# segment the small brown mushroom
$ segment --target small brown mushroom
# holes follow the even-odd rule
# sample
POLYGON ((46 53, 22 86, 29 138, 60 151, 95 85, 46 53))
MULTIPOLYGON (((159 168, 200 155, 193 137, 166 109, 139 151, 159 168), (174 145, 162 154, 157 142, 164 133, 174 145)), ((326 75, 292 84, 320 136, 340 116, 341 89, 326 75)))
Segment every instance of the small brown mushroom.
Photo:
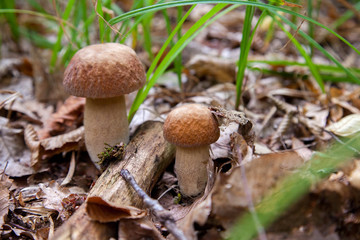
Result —
POLYGON ((99 162, 97 155, 103 151, 105 143, 112 145, 122 142, 127 143, 129 139, 128 121, 126 111, 125 99, 124 95, 139 89, 145 84, 145 72, 142 64, 134 51, 130 48, 124 45, 116 43, 105 43, 92 45, 85 47, 77 52, 73 57, 65 70, 63 84, 66 91, 70 94, 81 97, 86 97, 85 111, 84 115, 85 137, 85 143, 89 154, 93 162, 99 162))
POLYGON ((199 104, 188 104, 177 108, 170 112, 165 121, 164 126, 164 135, 165 139, 176 146, 176 150, 175 171, 178 179, 180 190, 185 196, 195 196, 202 192, 205 189, 207 181, 207 165, 209 158, 209 145, 214 142, 219 138, 220 133, 217 121, 207 107, 199 104))

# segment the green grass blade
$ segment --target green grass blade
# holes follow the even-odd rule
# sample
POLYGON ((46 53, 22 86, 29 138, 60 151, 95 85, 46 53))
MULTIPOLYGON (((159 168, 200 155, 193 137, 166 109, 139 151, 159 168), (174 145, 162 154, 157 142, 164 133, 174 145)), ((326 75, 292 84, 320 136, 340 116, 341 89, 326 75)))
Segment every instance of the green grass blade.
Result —
POLYGON ((304 58, 313 76, 318 84, 320 88, 323 93, 325 92, 324 83, 318 70, 316 66, 312 61, 310 55, 309 56, 301 45, 290 32, 287 31, 282 23, 275 17, 273 17, 273 19, 282 30, 288 37, 292 42, 299 52, 304 58))
MULTIPOLYGON (((349 10, 346 12, 341 16, 337 19, 336 19, 334 23, 331 24, 332 27, 330 28, 335 29, 336 29, 342 25, 349 19, 354 16, 354 12, 351 10, 349 10)), ((355 4, 354 7, 357 11, 360 11, 360 2, 359 2, 355 4)))
MULTIPOLYGON (((235 109, 238 109, 241 101, 242 90, 243 80, 245 73, 245 69, 247 65, 249 51, 250 51, 251 44, 255 35, 255 33, 257 29, 263 20, 267 15, 267 11, 263 11, 259 18, 257 23, 254 28, 251 34, 248 38, 244 39, 244 37, 241 39, 243 39, 247 42, 244 48, 244 50, 241 50, 238 63, 238 70, 236 82, 236 96, 235 109)), ((251 28, 251 21, 248 27, 251 28)))
MULTIPOLYGON (((360 135, 358 135, 343 143, 345 144, 336 144, 324 153, 315 154, 312 159, 294 173, 281 181, 256 207, 256 211, 261 224, 264 226, 268 226, 282 214, 293 204, 309 191, 311 185, 324 178, 333 172, 335 168, 349 160, 354 156, 357 155, 360 148, 360 135)), ((256 225, 248 212, 237 221, 231 234, 230 240, 249 240, 254 238, 257 233, 256 225)))
POLYGON ((356 82, 356 83, 360 84, 360 79, 356 77, 353 73, 346 68, 337 60, 329 53, 318 43, 313 39, 310 37, 287 19, 283 16, 274 11, 270 10, 273 14, 277 15, 281 20, 295 30, 298 30, 298 34, 302 36, 304 38, 311 44, 320 51, 329 59, 333 62, 346 73, 348 77, 352 79, 352 81, 356 82))
MULTIPOLYGON (((308 15, 312 20, 313 18, 313 0, 307 0, 307 11, 308 15)), ((310 22, 309 25, 309 31, 308 35, 312 38, 314 39, 314 24, 310 22)), ((313 47, 311 44, 310 49, 310 55, 312 58, 313 54, 313 47)))
POLYGON ((123 35, 121 38, 120 42, 123 43, 125 42, 129 35, 133 33, 133 32, 137 30, 137 27, 140 23, 141 25, 142 17, 138 17, 140 18, 137 18, 135 22, 128 31, 124 34, 123 35))
POLYGON ((10 14, 12 13, 25 14, 33 16, 39 17, 57 22, 61 22, 63 24, 68 26, 72 28, 75 28, 71 23, 65 20, 52 15, 38 12, 29 10, 19 9, 0 9, 0 14, 10 14))
MULTIPOLYGON (((5 14, 5 17, 10 27, 11 32, 15 40, 19 39, 20 35, 19 27, 17 21, 16 16, 14 12, 8 12, 8 14, 5 14)), ((0 7, 4 9, 9 9, 7 10, 15 9, 15 1, 13 0, 2 0, 4 1, 0 1, 0 7)))
MULTIPOLYGON (((146 75, 147 82, 148 82, 152 74, 159 62, 164 52, 169 45, 179 29, 181 29, 181 27, 192 11, 196 6, 197 5, 193 5, 187 12, 184 16, 178 23, 177 25, 167 39, 153 61, 147 72, 147 77, 146 75)), ((131 107, 128 118, 130 122, 137 110, 146 97, 147 93, 143 93, 144 89, 145 88, 141 88, 138 92, 131 107)))
POLYGON ((39 34, 34 31, 20 27, 19 30, 21 35, 27 38, 28 39, 38 47, 46 49, 52 49, 54 45, 54 43, 53 43, 46 38, 39 34))
MULTIPOLYGON (((88 17, 87 14, 87 8, 88 8, 87 4, 87 0, 82 0, 80 1, 81 7, 80 5, 82 19, 83 23, 85 23, 86 22, 88 17)), ((83 25, 83 29, 85 38, 86 45, 90 45, 90 40, 89 29, 89 25, 85 24, 83 25)))
MULTIPOLYGON (((146 13, 141 23, 143 27, 144 46, 149 56, 150 61, 151 61, 155 58, 154 57, 152 50, 152 44, 151 27, 154 14, 155 13, 148 13, 147 15, 146 13)), ((147 4, 145 5, 148 6, 152 4, 151 1, 147 0, 148 1, 143 1, 147 4)))
POLYGON ((96 11, 98 15, 99 32, 100 42, 103 43, 104 43, 105 29, 105 25, 103 18, 104 18, 104 14, 102 8, 102 0, 97 0, 96 9, 96 11))
MULTIPOLYGON (((258 63, 259 64, 265 64, 273 66, 294 66, 307 67, 307 63, 301 63, 293 61, 283 60, 248 60, 248 65, 251 66, 258 63)), ((331 73, 336 74, 343 73, 343 70, 337 66, 333 65, 317 64, 316 63, 316 67, 320 70, 319 71, 326 73, 331 73)), ((350 70, 356 74, 360 74, 360 68, 349 68, 349 70, 350 70)))
MULTIPOLYGON (((175 71, 177 75, 178 79, 178 83, 181 90, 182 88, 182 83, 181 79, 182 69, 183 68, 182 63, 182 54, 181 51, 175 59, 174 63, 175 71)), ((181 20, 183 12, 183 7, 177 7, 177 22, 179 22, 181 20)), ((182 35, 181 28, 180 28, 177 33, 177 39, 181 39, 182 35)))
MULTIPOLYGON (((174 62, 174 71, 176 72, 178 79, 178 83, 181 90, 182 88, 181 76, 182 66, 182 61, 181 52, 176 58, 174 62)), ((170 36, 172 32, 171 22, 166 10, 162 10, 162 13, 165 21, 166 29, 168 33, 170 40, 170 47, 172 47, 174 46, 174 42, 172 38, 170 36)), ((182 18, 182 7, 179 7, 177 8, 178 12, 177 16, 177 20, 178 24, 181 20, 182 18)), ((180 39, 181 37, 181 29, 180 27, 177 33, 177 39, 180 39)))
POLYGON ((40 12, 46 14, 46 12, 42 6, 37 2, 39 1, 33 0, 27 0, 27 1, 30 5, 30 6, 36 10, 38 12, 40 12))
POLYGON ((256 2, 240 0, 225 0, 221 1, 217 0, 181 0, 177 1, 162 3, 131 11, 114 18, 109 21, 110 24, 114 24, 126 19, 139 15, 141 15, 145 13, 152 12, 164 9, 171 7, 183 6, 195 4, 208 3, 218 3, 237 4, 253 6, 269 10, 275 11, 279 11, 293 15, 304 19, 316 25, 325 29, 338 38, 360 55, 360 51, 354 47, 351 43, 334 31, 328 27, 315 20, 303 15, 293 11, 287 9, 272 5, 266 4, 260 2, 256 2))
POLYGON ((152 52, 152 44, 151 29, 152 15, 147 15, 142 19, 141 24, 143 28, 144 46, 145 49, 149 56, 150 61, 154 60, 154 56, 152 52))
MULTIPOLYGON (((168 53, 162 61, 154 73, 148 81, 146 87, 139 91, 137 96, 134 101, 129 114, 129 119, 131 120, 140 105, 145 99, 148 93, 157 80, 170 64, 176 57, 187 45, 190 42, 205 28, 214 21, 220 17, 234 9, 237 5, 230 7, 219 13, 223 8, 227 6, 227 4, 217 4, 213 9, 206 14, 195 23, 182 37, 168 53), (217 15, 213 17, 216 13, 217 15), (211 19, 209 18, 214 17, 211 19)), ((148 71, 148 77, 152 73, 148 71)))
MULTIPOLYGON (((50 62, 50 71, 52 72, 54 69, 55 65, 57 61, 58 54, 61 48, 61 42, 63 34, 63 29, 61 25, 60 24, 58 32, 57 39, 52 50, 52 54, 50 62)), ((69 17, 75 3, 75 0, 69 0, 62 17, 63 20, 67 20, 69 17)))
POLYGON ((238 70, 236 78, 236 98, 235 109, 238 109, 240 103, 242 92, 243 80, 247 63, 248 54, 250 50, 252 39, 250 39, 251 30, 252 26, 252 20, 254 15, 255 9, 255 7, 251 6, 247 6, 246 9, 245 18, 243 26, 242 38, 240 48, 240 52, 238 64, 238 70))
POLYGON ((150 79, 151 75, 155 69, 159 62, 162 56, 166 49, 169 45, 181 27, 192 11, 196 6, 197 5, 193 5, 187 12, 184 16, 179 22, 167 39, 159 51, 157 55, 149 68, 147 72, 147 79, 150 79))

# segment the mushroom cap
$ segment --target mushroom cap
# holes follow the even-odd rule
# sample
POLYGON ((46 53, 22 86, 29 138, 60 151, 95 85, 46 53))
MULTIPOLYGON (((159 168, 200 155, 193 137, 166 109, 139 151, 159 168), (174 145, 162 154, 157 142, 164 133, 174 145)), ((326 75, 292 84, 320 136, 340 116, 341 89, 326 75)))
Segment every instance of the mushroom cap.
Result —
POLYGON ((79 50, 73 57, 67 67, 64 74, 63 84, 66 92, 75 96, 93 98, 108 98, 123 95, 134 91, 142 87, 145 83, 146 78, 144 68, 141 62, 138 58, 134 50, 124 45, 117 43, 106 43, 100 44, 90 45, 79 50))
POLYGON ((165 121, 164 126, 164 138, 171 143, 181 147, 195 147, 199 146, 208 145, 216 141, 219 137, 220 133, 217 120, 215 118, 207 107, 199 104, 188 104, 179 107, 171 111, 168 115, 165 121))

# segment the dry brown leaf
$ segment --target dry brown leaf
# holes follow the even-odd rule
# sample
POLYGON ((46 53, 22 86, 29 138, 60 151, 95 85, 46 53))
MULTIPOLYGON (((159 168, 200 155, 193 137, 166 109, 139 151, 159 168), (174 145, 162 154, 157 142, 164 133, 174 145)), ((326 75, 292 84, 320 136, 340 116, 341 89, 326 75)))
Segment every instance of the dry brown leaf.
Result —
POLYGON ((351 173, 350 174, 348 178, 348 180, 352 186, 360 190, 360 160, 356 160, 355 162, 355 166, 351 173))
POLYGON ((5 90, 1 90, 0 93, 3 94, 10 94, 10 95, 6 97, 2 97, 1 100, 0 105, 0 109, 7 105, 11 105, 17 98, 21 98, 23 96, 20 93, 12 91, 5 90))
POLYGON ((134 0, 116 0, 115 2, 120 5, 121 8, 125 11, 130 11, 134 3, 134 0))
POLYGON ((300 98, 304 98, 315 97, 316 95, 312 92, 296 90, 297 89, 284 88, 280 88, 278 89, 274 89, 268 92, 268 95, 273 96, 278 95, 290 97, 300 98))
MULTIPOLYGON (((261 200, 270 189, 274 188, 281 179, 302 165, 303 161, 296 152, 285 152, 283 153, 272 153, 260 156, 243 165, 245 169, 245 175, 243 175, 241 166, 233 168, 231 172, 225 173, 218 175, 214 186, 207 198, 198 203, 179 223, 182 229, 186 234, 189 239, 195 239, 194 222, 197 222, 200 226, 204 225, 204 219, 208 218, 207 223, 211 224, 218 229, 221 225, 225 231, 230 229, 241 214, 245 213, 248 209, 249 203, 247 196, 247 191, 251 189, 252 202, 255 204, 261 201, 261 200), (247 185, 243 184, 246 177, 247 185)), ((222 235, 223 238, 227 236, 222 235)))
POLYGON ((25 63, 25 60, 19 59, 0 59, 0 77, 2 80, 0 83, 0 89, 5 89, 14 91, 18 92, 26 99, 33 99, 34 88, 33 85, 33 79, 20 71, 18 67, 25 63))
POLYGON ((64 104, 53 114, 50 117, 44 124, 44 128, 38 131, 39 139, 43 139, 61 134, 69 130, 73 130, 82 124, 83 118, 83 114, 85 102, 85 98, 71 96, 65 100, 64 104))
POLYGON ((201 199, 195 203, 194 204, 192 209, 188 213, 185 217, 178 222, 178 226, 182 229, 188 240, 197 239, 196 232, 194 226, 195 223, 201 225, 199 226, 203 226, 206 222, 211 212, 211 206, 212 202, 210 197, 208 197, 204 199, 201 199))
POLYGON ((138 208, 130 206, 117 206, 104 200, 100 197, 96 196, 91 196, 87 198, 86 206, 86 210, 89 217, 93 220, 101 222, 112 222, 117 221, 121 219, 137 219, 142 218, 146 216, 147 212, 138 208))
POLYGON ((78 150, 81 146, 84 138, 84 128, 83 126, 77 129, 67 133, 53 137, 47 138, 39 141, 37 135, 32 125, 27 125, 24 135, 25 141, 27 145, 31 152, 31 166, 37 168, 42 159, 47 158, 60 153, 74 150, 78 150))
POLYGON ((39 186, 41 191, 37 193, 38 198, 43 199, 43 206, 47 209, 54 210, 58 212, 61 219, 64 220, 68 219, 71 215, 76 209, 72 209, 81 205, 85 198, 84 197, 86 194, 82 188, 76 187, 64 187, 60 186, 56 181, 52 181, 48 184, 43 184, 42 182, 39 186), (79 198, 75 198, 76 195, 79 198))
POLYGON ((292 139, 292 149, 305 161, 309 161, 312 156, 313 152, 308 148, 305 145, 302 141, 294 137, 292 139))
POLYGON ((0 169, 4 170, 6 165, 5 174, 12 177, 19 177, 32 174, 39 171, 43 171, 46 167, 45 165, 40 169, 36 171, 30 167, 31 153, 25 146, 22 133, 23 133, 23 130, 19 129, 10 128, 7 126, 8 120, 0 117, 1 134, 0 137, 0 169))
POLYGON ((360 128, 360 114, 352 114, 343 118, 337 122, 330 125, 325 128, 326 130, 331 132, 339 136, 345 137, 349 137, 359 132, 360 128))
POLYGON ((41 140, 40 139, 40 143, 44 150, 46 155, 52 155, 73 150, 79 149, 79 142, 83 140, 84 138, 84 128, 83 126, 70 132, 60 135, 41 140))
POLYGON ((3 225, 5 220, 4 218, 7 216, 9 208, 9 197, 10 193, 9 189, 12 183, 12 181, 9 177, 4 174, 3 173, 0 177, 0 227, 1 229, 3 225))
POLYGON ((221 175, 217 181, 212 192, 212 209, 211 213, 216 217, 214 218, 228 230, 234 222, 234 220, 238 218, 240 214, 246 211, 249 205, 247 196, 247 192, 249 189, 252 197, 253 204, 257 204, 269 190, 275 187, 279 180, 289 174, 303 163, 303 160, 294 152, 286 152, 282 153, 274 153, 261 156, 245 165, 245 175, 242 174, 241 167, 234 168, 232 172, 228 175, 221 175), (247 185, 244 184, 244 178, 246 178, 247 185))
POLYGON ((330 111, 329 114, 330 112, 329 120, 333 122, 337 122, 338 121, 342 118, 344 114, 344 110, 341 106, 337 105, 334 105, 330 107, 330 111))
POLYGON ((234 82, 236 73, 235 68, 236 70, 236 65, 234 61, 231 61, 226 59, 222 59, 205 55, 196 55, 185 65, 189 70, 193 70, 195 74, 199 79, 205 77, 210 80, 216 81, 222 83, 230 82, 234 82))
POLYGON ((296 118, 300 121, 299 122, 306 126, 314 135, 323 139, 328 139, 328 137, 323 135, 323 130, 326 126, 327 120, 329 114, 329 110, 328 109, 324 109, 319 106, 310 103, 306 103, 303 108, 300 115, 296 118))
POLYGON ((3 230, 1 235, 2 239, 13 239, 12 237, 16 237, 15 239, 36 239, 36 238, 35 234, 30 231, 17 226, 11 226, 7 224, 4 224, 3 226, 3 230))
POLYGON ((157 229, 152 221, 146 218, 143 218, 139 219, 122 219, 119 223, 119 229, 118 236, 122 236, 118 239, 125 240, 141 240, 150 238, 154 240, 165 240, 165 239, 157 229))
POLYGON ((349 103, 347 101, 343 101, 336 98, 333 98, 331 99, 332 103, 336 104, 349 111, 354 114, 360 114, 360 110, 357 108, 353 106, 349 103))

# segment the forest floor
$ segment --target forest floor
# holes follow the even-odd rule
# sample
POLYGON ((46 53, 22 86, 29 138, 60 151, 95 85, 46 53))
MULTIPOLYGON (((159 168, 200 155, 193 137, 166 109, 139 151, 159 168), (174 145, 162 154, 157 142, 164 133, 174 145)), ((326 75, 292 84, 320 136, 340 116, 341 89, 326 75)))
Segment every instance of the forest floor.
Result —
MULTIPOLYGON (((144 158, 154 160, 131 172, 139 184, 169 212, 188 239, 224 239, 230 236, 234 225, 240 217, 259 209, 259 221, 254 224, 259 239, 360 239, 360 160, 356 156, 359 148, 352 154, 334 152, 334 157, 348 159, 335 166, 316 168, 316 157, 337 146, 348 146, 344 143, 353 138, 360 128, 360 86, 349 82, 345 74, 331 71, 324 73, 325 91, 321 91, 306 65, 296 64, 305 62, 285 34, 276 27, 271 38, 266 38, 272 19, 266 19, 255 35, 249 55, 249 67, 245 73, 240 109, 235 111, 236 86, 235 82, 245 8, 241 7, 223 16, 201 32, 182 52, 182 88, 179 87, 177 74, 170 71, 161 76, 134 117, 130 125, 131 140, 128 147, 114 149, 125 152, 123 158, 128 160, 135 154, 144 150, 144 158), (174 148, 165 141, 153 137, 162 138, 162 128, 155 123, 144 124, 149 121, 163 121, 171 110, 185 103, 196 103, 208 106, 221 125, 220 138, 211 147, 211 161, 208 167, 208 181, 205 192, 195 198, 182 197, 174 170, 174 148), (296 197, 288 209, 286 200, 277 199, 277 191, 289 191, 289 198, 296 197), (282 180, 297 173, 299 185, 287 185, 282 180), (263 223, 264 208, 271 213, 269 217, 275 221, 263 223), (274 202, 263 202, 270 195, 274 202), (275 204, 285 204, 283 209, 275 204)), ((1 239, 40 239, 59 238, 58 229, 71 231, 83 224, 84 229, 91 220, 74 218, 76 211, 83 211, 100 221, 99 229, 116 226, 107 235, 99 230, 96 234, 121 239, 171 238, 169 231, 156 216, 156 211, 148 211, 132 190, 117 182, 115 191, 106 188, 118 173, 113 171, 131 166, 117 157, 102 174, 94 165, 86 152, 82 127, 85 99, 67 95, 61 87, 65 66, 59 63, 53 71, 49 70, 51 50, 38 48, 24 37, 14 41, 8 26, 2 24, 0 72, 0 122, 1 126, 0 143, 0 213, 1 239), (124 195, 132 199, 125 203, 114 199, 124 195), (96 211, 90 206, 91 200, 96 206, 96 211), (103 217, 100 213, 90 211, 106 212, 103 217), (102 200, 94 199, 97 194, 102 200), (81 207, 87 204, 87 209, 81 207)), ((360 57, 339 39, 318 28, 314 39, 347 67, 360 68, 360 57)), ((349 9, 342 1, 323 1, 318 18, 323 24, 329 26, 349 9)), ((360 20, 358 11, 336 30, 359 50, 360 20)), ((166 27, 161 15, 155 14, 152 27, 153 53, 157 53, 166 38, 166 27)), ((190 14, 183 31, 211 9, 211 5, 200 5, 190 14)), ((134 48, 147 69, 151 61, 141 42, 134 48)), ((315 49, 311 60, 320 66, 328 66, 332 63, 315 49)), ((22 17, 19 24, 36 24, 31 18, 22 17)), ((305 31, 310 25, 298 19, 297 25, 305 31)), ((135 95, 130 94, 126 97, 128 110, 135 95)), ((293 37, 301 39, 293 30, 293 37)))

